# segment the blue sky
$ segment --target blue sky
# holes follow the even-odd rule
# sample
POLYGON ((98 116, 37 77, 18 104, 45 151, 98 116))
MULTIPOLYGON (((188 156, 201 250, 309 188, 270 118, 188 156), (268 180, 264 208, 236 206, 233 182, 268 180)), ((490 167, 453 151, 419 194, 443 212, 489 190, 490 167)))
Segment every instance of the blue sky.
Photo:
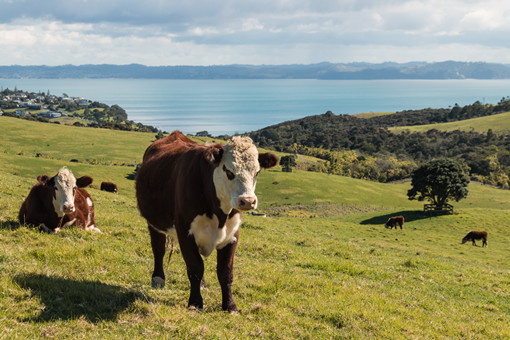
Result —
POLYGON ((418 1, 396 0, 379 1, 373 0, 188 0, 184 1, 144 0, 0 0, 0 65, 126 64, 137 63, 149 65, 287 64, 307 64, 325 61, 334 62, 437 61, 447 60, 510 63, 510 1, 492 0, 432 0, 418 1))

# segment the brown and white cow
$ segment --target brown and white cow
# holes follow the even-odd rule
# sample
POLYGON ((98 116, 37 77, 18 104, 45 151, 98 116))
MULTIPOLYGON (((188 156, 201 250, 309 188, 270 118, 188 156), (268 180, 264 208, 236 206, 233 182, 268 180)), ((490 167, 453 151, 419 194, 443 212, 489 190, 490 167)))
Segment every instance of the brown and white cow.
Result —
POLYGON ((58 232, 64 227, 75 224, 83 229, 97 232, 101 231, 95 226, 94 209, 93 202, 88 192, 83 188, 92 183, 93 179, 88 176, 84 176, 77 179, 68 168, 62 167, 55 176, 40 175, 37 177, 38 183, 32 187, 27 197, 22 204, 18 217, 20 223, 26 223, 36 225, 40 225, 43 230, 54 233, 58 232))
POLYGON ((400 229, 403 229, 404 221, 405 220, 403 216, 394 216, 389 218, 385 225, 386 228, 392 229, 394 227, 396 230, 398 225, 399 227, 400 225, 400 229))
POLYGON ((116 184, 111 182, 107 182, 103 181, 100 186, 100 190, 114 193, 118 193, 118 189, 116 184))
POLYGON ((176 130, 168 136, 153 143, 146 151, 136 178, 136 192, 139 210, 148 223, 154 259, 154 270, 152 276, 152 288, 164 288, 165 278, 163 263, 167 236, 177 238, 186 266, 191 288, 188 306, 203 310, 203 301, 200 291, 200 285, 204 272, 204 264, 201 255, 208 257, 215 248, 217 252, 217 274, 222 293, 222 309, 236 312, 237 308, 232 296, 233 268, 234 256, 238 241, 241 218, 241 212, 257 208, 258 199, 254 192, 257 178, 261 168, 270 168, 276 165, 278 161, 277 157, 270 153, 258 153, 257 149, 250 138, 234 137, 225 145, 218 144, 205 146, 197 144, 176 130))
POLYGON ((487 236, 488 236, 487 232, 483 231, 470 231, 462 240, 462 244, 466 243, 468 241, 472 241, 472 245, 476 245, 475 240, 482 240, 482 247, 487 247, 487 236))

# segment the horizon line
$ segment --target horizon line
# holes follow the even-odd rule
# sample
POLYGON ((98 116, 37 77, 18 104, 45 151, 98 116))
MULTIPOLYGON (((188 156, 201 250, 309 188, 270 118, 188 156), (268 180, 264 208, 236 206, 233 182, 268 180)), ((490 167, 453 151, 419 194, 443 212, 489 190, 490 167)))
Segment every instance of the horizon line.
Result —
POLYGON ((510 66, 510 63, 493 62, 485 61, 460 61, 454 60, 432 61, 420 61, 416 60, 414 61, 410 61, 402 62, 392 61, 376 62, 360 61, 340 62, 324 61, 313 63, 299 63, 277 64, 255 64, 243 63, 221 64, 200 65, 186 64, 162 65, 150 65, 133 62, 128 64, 113 64, 109 63, 93 64, 61 64, 57 65, 37 64, 30 64, 24 65, 18 64, 0 65, 0 67, 57 67, 70 66, 74 67, 91 66, 132 66, 155 67, 211 67, 234 66, 253 66, 257 67, 272 66, 306 66, 326 64, 337 65, 349 65, 358 64, 375 65, 394 64, 398 65, 415 64, 437 64, 450 63, 473 64, 489 64, 510 66))

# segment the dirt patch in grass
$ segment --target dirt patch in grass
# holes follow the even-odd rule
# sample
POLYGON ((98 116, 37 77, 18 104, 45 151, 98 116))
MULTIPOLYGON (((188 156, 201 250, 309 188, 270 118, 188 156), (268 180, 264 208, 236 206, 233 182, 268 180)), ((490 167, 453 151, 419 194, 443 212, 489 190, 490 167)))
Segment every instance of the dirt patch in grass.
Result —
POLYGON ((298 203, 294 205, 290 204, 274 204, 264 210, 267 216, 296 217, 304 217, 308 218, 325 217, 339 216, 351 214, 370 212, 377 211, 381 211, 382 207, 354 205, 338 204, 315 204, 303 205, 298 203))

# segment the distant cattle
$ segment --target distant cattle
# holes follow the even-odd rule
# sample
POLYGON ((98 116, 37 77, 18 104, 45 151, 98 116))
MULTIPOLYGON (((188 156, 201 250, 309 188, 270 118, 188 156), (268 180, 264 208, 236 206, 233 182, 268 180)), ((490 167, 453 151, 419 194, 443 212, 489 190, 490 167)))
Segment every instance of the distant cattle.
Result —
POLYGON ((241 221, 241 211, 256 209, 258 201, 254 192, 257 178, 261 168, 271 168, 278 163, 277 157, 270 153, 258 153, 257 149, 249 137, 233 137, 227 144, 199 145, 188 138, 178 131, 174 131, 171 135, 156 141, 146 150, 136 178, 136 192, 139 210, 148 223, 154 260, 154 270, 152 276, 152 288, 162 288, 165 284, 165 277, 163 265, 167 237, 177 238, 184 258, 191 286, 188 306, 203 310, 203 301, 200 291, 200 286, 204 272, 204 263, 201 255, 208 257, 215 248, 217 252, 217 273, 222 293, 222 310, 236 311, 237 307, 232 296, 233 268, 234 256, 238 241, 241 221))
POLYGON ((100 186, 100 190, 114 193, 118 193, 118 189, 116 184, 111 182, 105 182, 103 181, 100 186))
POLYGON ((90 176, 84 176, 76 179, 70 170, 63 166, 55 176, 40 175, 37 177, 38 183, 32 187, 27 197, 22 204, 18 217, 20 223, 26 223, 40 226, 43 230, 54 233, 59 232, 61 228, 75 224, 83 229, 97 232, 101 232, 95 225, 93 202, 88 192, 83 188, 89 185, 93 180, 90 176))
POLYGON ((487 232, 483 231, 470 231, 462 240, 462 244, 467 243, 465 242, 472 241, 472 245, 476 245, 475 239, 476 240, 482 240, 482 247, 487 247, 487 236, 488 236, 487 232))
POLYGON ((389 218, 385 225, 386 228, 392 229, 394 227, 396 230, 398 225, 399 227, 400 225, 400 229, 403 229, 404 221, 404 217, 402 216, 395 216, 389 218))

